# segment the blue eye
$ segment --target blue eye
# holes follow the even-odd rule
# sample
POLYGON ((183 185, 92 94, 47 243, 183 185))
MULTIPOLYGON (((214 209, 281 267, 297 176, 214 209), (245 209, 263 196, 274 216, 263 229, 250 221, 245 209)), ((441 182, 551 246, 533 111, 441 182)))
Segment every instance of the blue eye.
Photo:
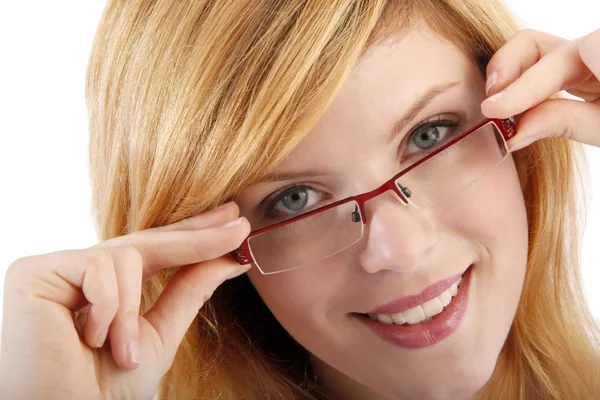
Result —
POLYGON ((434 146, 439 142, 440 138, 440 132, 439 127, 435 126, 429 126, 417 133, 412 137, 412 141, 418 148, 423 149, 428 149, 434 146))
POLYGON ((283 191, 272 200, 266 208, 265 213, 265 217, 275 218, 283 216, 284 217, 290 217, 301 214, 307 211, 320 201, 322 200, 322 194, 314 188, 307 186, 293 186, 283 191))
POLYGON ((444 119, 427 122, 416 128, 410 135, 408 140, 407 149, 408 155, 422 151, 432 149, 442 142, 447 141, 450 134, 459 124, 459 122, 445 119, 444 119))
POLYGON ((295 212, 301 211, 307 204, 309 199, 309 195, 307 190, 302 189, 300 190, 295 190, 292 192, 285 194, 280 200, 282 205, 288 210, 295 212))

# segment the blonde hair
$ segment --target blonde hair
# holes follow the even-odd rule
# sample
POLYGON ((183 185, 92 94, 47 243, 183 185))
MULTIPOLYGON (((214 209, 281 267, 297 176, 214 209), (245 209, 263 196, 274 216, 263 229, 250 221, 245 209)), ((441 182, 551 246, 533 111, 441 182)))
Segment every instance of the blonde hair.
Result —
MULTIPOLYGON (((322 1, 282 0, 188 1, 109 0, 100 22, 89 62, 86 92, 90 121, 90 161, 95 215, 102 240, 155 226, 167 224, 212 208, 234 197, 239 190, 264 175, 302 139, 328 107, 345 78, 368 46, 423 21, 441 36, 450 39, 471 55, 483 73, 492 54, 518 29, 514 19, 499 0, 332 0, 322 1)), ((577 146, 565 140, 547 138, 515 154, 529 217, 530 249, 524 289, 515 320, 491 379, 477 396, 482 399, 600 399, 600 333, 589 312, 583 294, 578 263, 579 246, 577 146)), ((161 387, 162 399, 218 398, 279 399, 317 399, 329 396, 309 376, 306 352, 286 334, 260 299, 247 279, 243 276, 220 287, 189 330, 161 387)), ((151 279, 143 288, 142 311, 148 310, 170 277, 166 273, 151 279)))

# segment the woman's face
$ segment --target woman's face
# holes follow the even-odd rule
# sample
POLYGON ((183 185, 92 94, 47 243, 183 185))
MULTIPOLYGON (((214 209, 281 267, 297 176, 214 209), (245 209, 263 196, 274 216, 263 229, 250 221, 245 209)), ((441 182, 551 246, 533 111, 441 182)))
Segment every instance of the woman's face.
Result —
MULTIPOLYGON (((366 222, 362 239, 350 247, 317 263, 274 275, 263 275, 254 267, 249 273, 250 279, 268 307, 290 335, 309 351, 318 377, 339 392, 344 399, 386 398, 417 399, 452 399, 468 397, 483 386, 491 375, 517 309, 525 272, 528 237, 524 201, 513 161, 511 156, 473 184, 432 206, 418 208, 402 205, 391 191, 384 193, 365 202, 366 222), (449 300, 444 292, 461 274, 465 279, 444 311, 431 320, 414 324, 421 318, 417 306, 438 293, 442 302, 449 300), (362 316, 379 308, 378 322, 362 316), (400 326, 401 316, 386 317, 404 309, 403 318, 413 320, 400 326)), ((426 28, 372 47, 349 76, 328 110, 311 132, 274 171, 282 176, 303 171, 319 171, 318 175, 255 184, 243 191, 238 202, 254 229, 269 225, 271 221, 259 218, 259 203, 279 189, 301 184, 296 200, 308 196, 306 207, 311 209, 332 201, 373 190, 399 172, 399 160, 411 133, 424 122, 434 120, 453 121, 466 128, 484 120, 479 107, 485 97, 484 78, 472 59, 450 43, 437 37, 426 28), (392 126, 433 87, 439 88, 429 102, 421 105, 392 141, 388 140, 392 126)), ((298 212, 287 202, 280 202, 275 206, 279 212, 298 212)), ((322 245, 321 231, 314 233, 315 246, 322 245)))

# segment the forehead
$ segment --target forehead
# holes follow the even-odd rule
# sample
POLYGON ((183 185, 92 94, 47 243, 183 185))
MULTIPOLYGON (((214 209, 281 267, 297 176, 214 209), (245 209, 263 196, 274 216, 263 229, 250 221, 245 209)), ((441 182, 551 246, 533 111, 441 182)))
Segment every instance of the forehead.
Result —
POLYGON ((340 167, 344 167, 346 155, 356 153, 357 147, 379 144, 384 145, 395 122, 432 86, 443 85, 453 82, 461 82, 455 89, 450 89, 448 94, 439 96, 430 103, 439 106, 458 98, 466 99, 465 94, 481 88, 483 77, 473 59, 447 40, 438 36, 426 27, 420 27, 388 39, 369 48, 343 84, 330 106, 313 129, 279 165, 277 170, 288 171, 310 167, 319 170, 330 170, 337 160, 340 167))

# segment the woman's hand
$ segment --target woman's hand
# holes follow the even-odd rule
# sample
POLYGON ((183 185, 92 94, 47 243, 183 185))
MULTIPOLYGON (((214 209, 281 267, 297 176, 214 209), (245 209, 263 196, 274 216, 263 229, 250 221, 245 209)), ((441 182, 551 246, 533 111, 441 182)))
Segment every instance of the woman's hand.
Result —
POLYGON ((491 118, 506 118, 520 114, 517 128, 518 133, 509 143, 510 150, 518 150, 544 137, 563 137, 584 143, 600 147, 600 30, 577 40, 570 41, 537 31, 525 30, 514 35, 492 58, 487 68, 487 87, 489 98, 482 103, 482 113, 491 118), (585 100, 584 102, 570 99, 547 99, 552 95, 564 89, 571 94, 585 100))
POLYGON ((4 318, 2 330, 2 351, 0 361, 0 399, 152 399, 158 389, 159 381, 170 367, 181 340, 203 304, 223 281, 246 272, 249 267, 240 265, 224 255, 238 247, 251 229, 246 219, 234 220, 232 226, 221 226, 239 216, 239 208, 232 202, 213 211, 167 226, 147 230, 116 238, 87 249, 64 251, 19 259, 10 266, 6 276, 4 298, 4 318), (160 270, 181 266, 152 308, 143 316, 139 315, 142 283, 160 270))

